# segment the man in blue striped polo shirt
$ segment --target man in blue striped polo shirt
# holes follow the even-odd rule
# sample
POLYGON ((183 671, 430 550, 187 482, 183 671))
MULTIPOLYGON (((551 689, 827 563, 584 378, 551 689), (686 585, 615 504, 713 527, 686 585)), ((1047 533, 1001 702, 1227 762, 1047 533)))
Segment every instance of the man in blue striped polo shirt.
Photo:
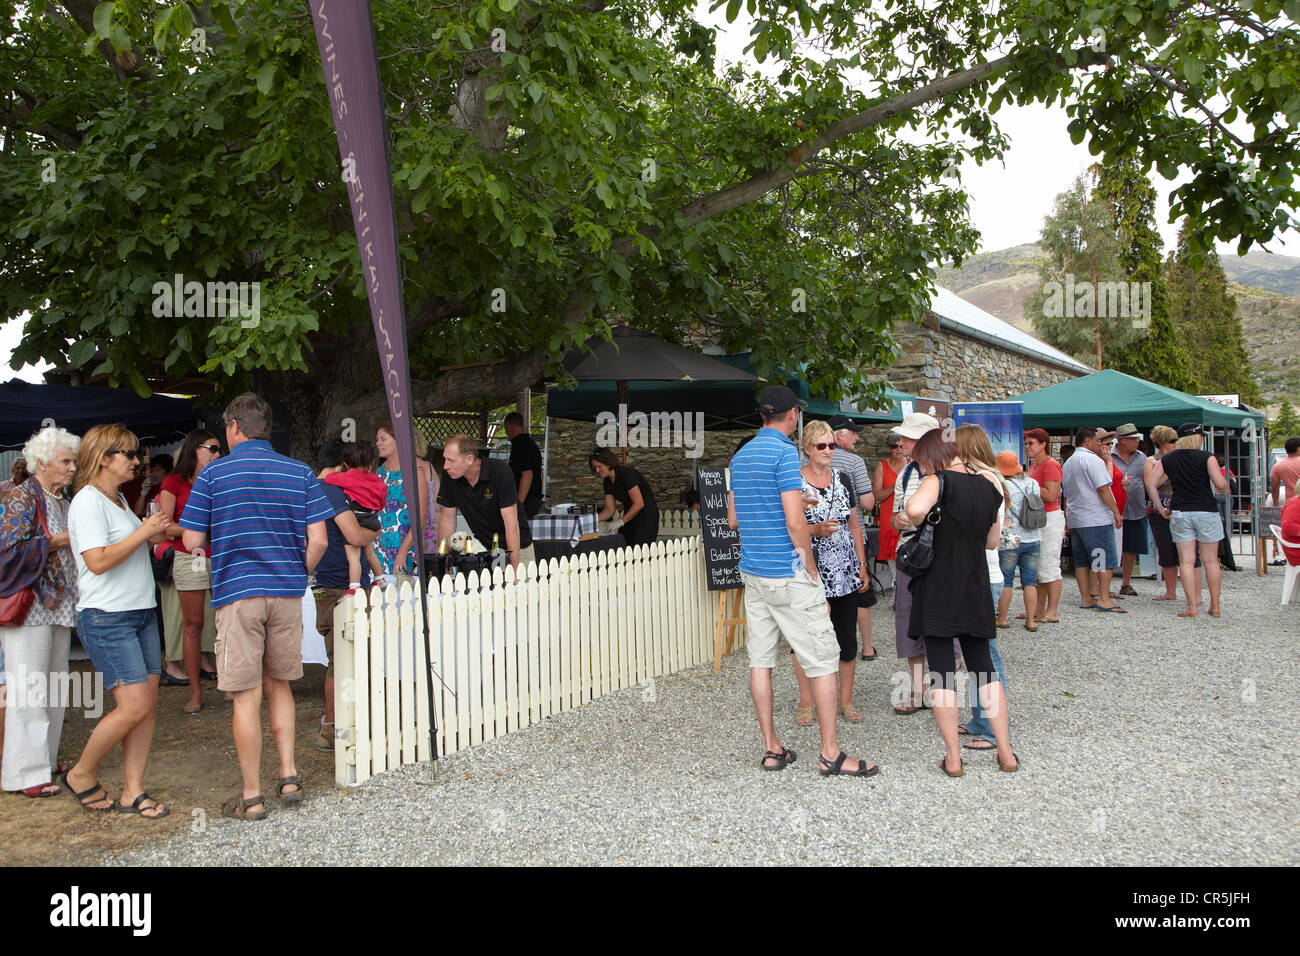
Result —
POLYGON ((760 396, 759 411, 765 426, 731 460, 730 484, 741 543, 740 572, 745 589, 751 693, 766 749, 761 767, 775 772, 794 762, 797 754, 781 745, 774 728, 771 670, 776 664, 779 638, 784 636, 812 682, 821 738, 820 771, 823 775, 842 774, 870 777, 879 767, 859 760, 848 761, 837 742, 839 646, 832 629, 827 603, 811 548, 809 526, 804 515, 803 484, 797 451, 790 438, 798 426, 799 408, 806 406, 789 388, 774 385, 760 396))
POLYGON ((257 395, 247 392, 231 401, 223 416, 230 455, 209 464, 198 475, 181 519, 187 549, 205 549, 211 539, 212 605, 216 612, 218 688, 234 694, 232 726, 243 782, 241 797, 223 806, 223 815, 248 820, 266 816, 259 779, 262 742, 260 707, 265 687, 269 718, 280 761, 279 793, 285 806, 300 804, 302 797, 294 760, 295 706, 289 681, 301 678, 302 602, 309 575, 327 548, 326 523, 335 513, 310 467, 274 452, 268 440, 272 423, 270 406, 257 395))

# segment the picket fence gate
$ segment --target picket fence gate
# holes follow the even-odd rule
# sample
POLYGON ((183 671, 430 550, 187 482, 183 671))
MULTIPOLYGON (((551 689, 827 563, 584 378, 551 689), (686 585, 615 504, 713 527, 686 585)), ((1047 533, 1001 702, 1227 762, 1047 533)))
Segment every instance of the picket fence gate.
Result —
MULTIPOLYGON (((713 657, 715 601, 706 588, 702 539, 695 536, 521 566, 517 581, 511 568, 430 582, 429 615, 437 753, 444 756, 528 726, 602 696, 709 660, 713 657)), ((336 782, 343 787, 355 786, 390 768, 431 760, 425 644, 417 611, 418 595, 409 580, 399 585, 346 597, 335 609, 336 782)))

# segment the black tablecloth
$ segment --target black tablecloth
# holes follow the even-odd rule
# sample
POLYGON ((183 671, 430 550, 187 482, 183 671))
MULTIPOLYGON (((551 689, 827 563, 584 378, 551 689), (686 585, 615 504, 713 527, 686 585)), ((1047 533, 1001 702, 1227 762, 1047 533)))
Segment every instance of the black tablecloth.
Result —
POLYGON ((584 554, 592 554, 625 546, 625 542, 621 534, 616 533, 578 542, 577 545, 570 545, 569 541, 559 540, 548 541, 534 540, 535 558, 540 561, 584 554))

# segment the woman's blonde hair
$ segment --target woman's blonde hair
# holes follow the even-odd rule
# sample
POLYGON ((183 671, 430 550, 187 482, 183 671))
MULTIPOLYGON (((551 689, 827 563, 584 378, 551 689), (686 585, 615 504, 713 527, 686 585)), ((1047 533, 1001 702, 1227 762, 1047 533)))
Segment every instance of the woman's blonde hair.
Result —
POLYGON ((805 455, 810 455, 812 447, 815 443, 828 441, 834 444, 834 435, 827 422, 823 420, 813 420, 805 424, 800 446, 805 455))
POLYGON ((89 429, 82 438, 78 451, 76 476, 74 490, 78 491, 88 483, 98 478, 106 454, 109 450, 126 449, 139 449, 139 439, 125 424, 115 423, 106 425, 96 425, 89 429))
POLYGON ((979 470, 995 477, 1003 493, 1005 506, 1010 507, 1009 493, 1004 479, 997 467, 992 447, 984 430, 976 425, 963 425, 956 429, 955 443, 959 457, 979 470))
POLYGON ((1150 434, 1150 438, 1157 448, 1161 445, 1177 441, 1177 434, 1175 429, 1166 425, 1157 425, 1152 428, 1150 434))
POLYGON ((1178 438, 1176 444, 1176 449, 1199 449, 1202 445, 1203 435, 1197 434, 1193 434, 1178 438))

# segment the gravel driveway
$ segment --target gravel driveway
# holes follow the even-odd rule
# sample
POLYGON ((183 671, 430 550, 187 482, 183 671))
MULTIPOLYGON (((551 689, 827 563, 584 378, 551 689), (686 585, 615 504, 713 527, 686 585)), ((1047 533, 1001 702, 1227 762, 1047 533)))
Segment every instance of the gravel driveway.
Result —
POLYGON ((993 753, 969 754, 966 776, 949 780, 935 766, 943 750, 930 713, 898 718, 888 709, 892 682, 905 680, 893 653, 892 614, 885 599, 874 614, 879 659, 859 665, 855 700, 867 718, 859 725, 839 724, 843 749, 881 763, 882 773, 868 780, 818 776, 816 730, 793 725, 797 689, 786 664, 776 671, 777 726, 799 761, 779 774, 757 769, 762 747, 751 705, 744 652, 726 660, 716 675, 708 664, 601 700, 447 759, 436 773, 427 765, 387 773, 350 792, 314 793, 298 811, 272 810, 266 822, 195 821, 190 834, 93 862, 141 865, 464 864, 875 864, 1294 865, 1300 861, 1300 829, 1296 829, 1299 606, 1278 607, 1281 574, 1260 578, 1245 570, 1225 576, 1224 618, 1179 620, 1176 604, 1151 602, 1158 585, 1142 579, 1123 616, 1078 610, 1074 582, 1065 583, 1062 624, 998 632, 1009 681, 1013 744, 1024 765, 1018 774, 999 773, 993 753))

